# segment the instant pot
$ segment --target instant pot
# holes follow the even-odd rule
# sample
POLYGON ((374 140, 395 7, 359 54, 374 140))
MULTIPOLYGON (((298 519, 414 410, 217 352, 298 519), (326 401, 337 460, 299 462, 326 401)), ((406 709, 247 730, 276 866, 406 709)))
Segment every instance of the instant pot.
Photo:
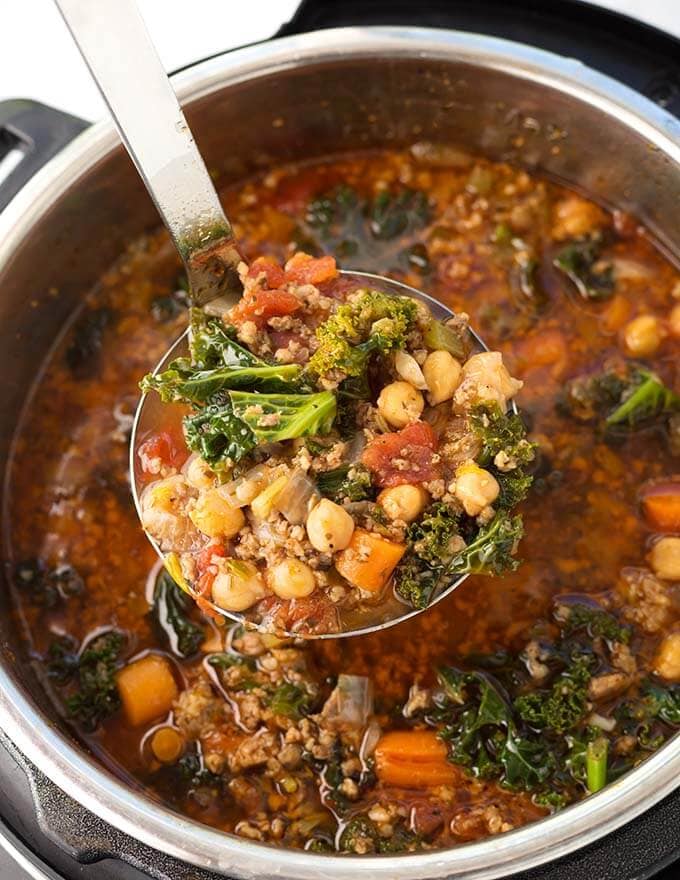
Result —
MULTIPOLYGON (((405 145, 417 140, 441 141, 540 170, 640 216, 671 256, 680 250, 680 43, 652 28, 583 3, 540 0, 443 0, 414 4, 405 0, 306 0, 275 39, 211 58, 175 74, 173 82, 209 167, 220 169, 224 183, 281 162, 372 146, 405 145)), ((282 850, 216 832, 169 811, 95 762, 58 719, 37 679, 10 608, 9 586, 0 592, 0 846, 12 852, 30 878, 214 880, 219 877, 381 880, 457 877, 569 880, 589 876, 598 880, 678 876, 680 852, 680 735, 615 784, 554 816, 512 832, 447 851, 375 858, 323 855, 282 850)), ((7 461, 14 426, 45 352, 86 291, 131 238, 159 224, 154 209, 110 123, 92 125, 28 101, 0 103, 0 155, 17 147, 26 155, 0 186, 0 375, 0 460, 7 461)))

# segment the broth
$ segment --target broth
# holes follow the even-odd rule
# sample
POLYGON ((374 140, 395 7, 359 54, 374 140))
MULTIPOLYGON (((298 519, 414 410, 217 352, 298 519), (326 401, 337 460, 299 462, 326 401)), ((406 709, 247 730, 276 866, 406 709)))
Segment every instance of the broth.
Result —
MULTIPOLYGON (((670 476, 677 468, 664 421, 612 437, 597 422, 574 419, 557 406, 569 380, 623 358, 629 323, 640 314, 655 316, 662 337, 652 353, 636 357, 671 387, 678 387, 677 317, 680 276, 631 217, 607 213, 556 185, 512 167, 469 159, 452 167, 433 157, 418 161, 414 153, 361 153, 304 166, 281 168, 222 193, 247 257, 268 253, 283 261, 294 249, 334 252, 341 266, 393 275, 466 313, 490 347, 502 350, 511 373, 525 381, 517 401, 539 447, 532 492, 522 506, 525 528, 519 571, 501 578, 471 577, 446 600, 414 619, 381 633, 308 645, 290 657, 285 646, 253 646, 237 632, 230 643, 253 659, 255 689, 295 663, 316 684, 315 712, 327 699, 339 674, 369 677, 374 685, 376 722, 385 730, 432 726, 419 711, 401 712, 415 683, 433 698, 436 666, 477 668, 469 656, 521 652, 530 640, 557 639, 554 598, 573 593, 596 599, 630 629, 629 648, 637 664, 626 688, 603 700, 608 720, 658 667, 657 651, 678 621, 678 584, 654 577, 645 560, 655 533, 638 509, 641 486, 670 476), (610 288, 600 297, 583 297, 553 261, 566 247, 591 235, 608 267, 610 288), (379 215, 384 227, 376 227, 375 196, 415 191, 426 193, 430 216, 420 220, 404 208, 379 215), (337 212, 338 186, 354 192, 341 217, 337 212)), ((127 439, 141 378, 185 326, 184 299, 178 291, 179 262, 164 231, 134 243, 88 296, 82 314, 50 363, 20 429, 11 474, 10 561, 40 559, 45 569, 17 591, 33 657, 53 669, 48 684, 60 706, 78 684, 72 668, 54 672, 54 638, 68 636, 62 655, 111 626, 126 634, 119 662, 154 651, 167 658, 182 696, 172 712, 133 727, 119 709, 79 734, 104 763, 151 795, 204 822, 257 840, 280 841, 282 845, 367 852, 446 846, 512 828, 545 814, 555 803, 519 786, 502 787, 495 776, 475 778, 453 763, 456 776, 418 787, 390 782, 370 754, 360 752, 364 730, 338 734, 341 745, 327 746, 323 725, 312 730, 306 707, 280 721, 261 705, 251 726, 237 675, 206 662, 207 655, 222 652, 225 630, 196 611, 189 612, 206 637, 197 654, 180 658, 149 611, 158 563, 139 525, 129 491, 127 439), (260 763, 230 765, 228 757, 259 729, 281 740, 260 763), (164 725, 179 731, 184 764, 160 761, 150 748, 152 733, 164 725), (281 744, 299 747, 299 761, 279 762, 281 744)), ((627 762, 611 757, 610 774, 642 760, 645 750, 637 740, 627 762)), ((584 781, 570 777, 563 785, 566 802, 587 795, 584 781)), ((675 725, 655 720, 653 748, 672 735, 675 725)), ((622 749, 623 721, 618 720, 609 749, 622 749)))

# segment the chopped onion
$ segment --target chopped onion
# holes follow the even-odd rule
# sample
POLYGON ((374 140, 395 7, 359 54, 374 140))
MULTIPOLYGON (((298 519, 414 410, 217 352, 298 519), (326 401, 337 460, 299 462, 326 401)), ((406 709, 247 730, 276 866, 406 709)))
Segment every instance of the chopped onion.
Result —
POLYGON ((373 713, 373 689, 371 680, 364 676, 360 676, 341 674, 338 678, 337 685, 323 707, 322 714, 326 721, 360 727, 365 726, 369 718, 373 713))
POLYGON ((372 720, 368 725, 363 736, 359 751, 359 757, 361 761, 365 763, 372 755, 379 740, 382 734, 381 728, 377 721, 372 720))
POLYGON ((314 503, 318 500, 319 496, 316 485, 302 470, 296 468, 276 500, 276 507, 289 523, 295 525, 304 523, 314 503))
POLYGON ((395 368, 398 375, 407 382, 417 389, 422 390, 428 390, 428 386, 421 368, 418 363, 412 355, 402 350, 398 350, 395 354, 395 368))
POLYGON ((358 462, 360 460, 367 443, 365 434, 363 430, 358 430, 347 444, 344 455, 344 459, 351 464, 358 462))
POLYGON ((614 257, 605 261, 613 267, 614 275, 617 280, 625 280, 634 282, 638 281, 642 282, 651 280, 654 274, 652 270, 646 265, 635 260, 622 257, 614 257))
POLYGON ((612 718, 608 718, 597 713, 593 712, 588 719, 588 724, 610 733, 615 728, 616 724, 616 720, 612 718))
POLYGON ((264 465, 256 465, 241 476, 218 488, 219 493, 231 507, 241 508, 251 503, 252 501, 272 478, 271 471, 264 465))

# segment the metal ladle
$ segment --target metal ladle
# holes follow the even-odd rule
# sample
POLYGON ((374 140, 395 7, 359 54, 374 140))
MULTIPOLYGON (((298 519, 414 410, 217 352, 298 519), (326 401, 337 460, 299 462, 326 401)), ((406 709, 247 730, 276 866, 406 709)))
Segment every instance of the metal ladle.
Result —
MULTIPOLYGON (((222 312, 237 302, 243 291, 236 268, 242 259, 233 237, 232 229, 190 130, 134 0, 55 0, 110 110, 123 141, 176 246, 186 269, 192 306, 219 305, 222 312)), ((366 273, 342 271, 342 275, 374 289, 423 301, 436 319, 450 319, 454 313, 425 293, 385 277, 366 273)), ((386 628, 422 612, 394 598, 379 607, 378 613, 363 626, 307 637, 326 638, 355 635, 386 628)), ((158 412, 146 394, 139 403, 131 438, 131 483, 138 514, 140 510, 135 452, 140 439, 157 423, 158 412)), ((171 360, 187 351, 189 330, 173 344, 155 369, 161 372, 171 360)), ((440 588, 428 606, 440 601, 466 579, 467 574, 455 576, 440 588)), ((213 609, 228 618, 253 625, 243 613, 226 611, 211 603, 213 609)), ((160 557, 165 558, 155 539, 146 534, 160 557)), ((472 333, 481 350, 488 350, 480 337, 472 333)))

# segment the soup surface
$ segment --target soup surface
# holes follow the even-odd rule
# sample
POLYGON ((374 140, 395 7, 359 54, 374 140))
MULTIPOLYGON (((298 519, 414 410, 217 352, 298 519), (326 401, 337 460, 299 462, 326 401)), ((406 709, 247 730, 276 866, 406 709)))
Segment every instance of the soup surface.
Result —
POLYGON ((130 783, 186 815, 244 837, 321 851, 384 853, 447 846, 510 830, 597 790, 643 760, 680 727, 680 546, 679 417, 680 276, 632 217, 606 211, 581 197, 522 171, 420 143, 410 151, 363 154, 276 170, 222 194, 247 257, 268 253, 283 262, 296 250, 334 254, 342 266, 393 275, 470 315, 472 323, 525 384, 517 400, 537 451, 530 494, 522 506, 525 530, 518 571, 499 578, 471 577, 447 599, 424 614, 383 633, 321 643, 283 642, 204 617, 163 572, 139 525, 128 486, 128 440, 140 379, 186 325, 185 298, 178 260, 164 231, 135 242, 102 279, 50 361, 20 431, 11 468, 11 520, 7 542, 19 613, 30 637, 30 651, 60 712, 101 760, 130 783))

